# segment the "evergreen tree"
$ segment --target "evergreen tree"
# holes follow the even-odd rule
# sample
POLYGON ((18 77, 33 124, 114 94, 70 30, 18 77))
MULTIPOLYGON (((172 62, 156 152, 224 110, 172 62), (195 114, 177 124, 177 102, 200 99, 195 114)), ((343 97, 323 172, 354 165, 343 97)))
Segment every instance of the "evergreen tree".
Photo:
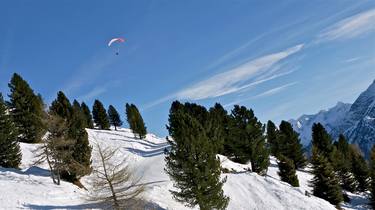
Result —
POLYGON ((57 94, 57 98, 52 102, 50 108, 49 107, 50 113, 51 114, 52 114, 60 116, 61 118, 68 119, 71 117, 72 113, 72 106, 69 100, 62 91, 59 91, 57 94))
POLYGON ((299 183, 298 178, 296 174, 295 165, 292 160, 282 155, 281 154, 278 158, 278 164, 279 170, 278 174, 280 177, 282 179, 280 180, 288 183, 294 187, 299 187, 299 183))
POLYGON ((126 107, 126 114, 128 123, 130 128, 137 137, 137 134, 139 138, 142 139, 146 137, 147 131, 145 124, 141 115, 138 109, 137 108, 134 104, 128 104, 127 102, 126 107))
POLYGON ((220 161, 216 157, 215 151, 211 145, 205 130, 198 120, 192 117, 188 114, 181 111, 173 112, 171 108, 168 128, 170 136, 172 136, 173 140, 168 140, 171 145, 171 149, 166 156, 166 171, 172 179, 177 190, 171 191, 174 197, 177 201, 187 203, 188 206, 193 207, 197 205, 203 210, 220 209, 225 209, 230 199, 224 195, 222 187, 225 180, 220 180, 220 161))
POLYGON ((110 126, 109 121, 106 110, 105 109, 103 105, 99 100, 95 100, 94 103, 92 111, 94 122, 99 129, 103 130, 109 130, 110 126))
POLYGON ((350 145, 351 156, 352 160, 352 172, 357 182, 357 186, 356 190, 360 192, 364 192, 368 189, 369 183, 369 170, 366 161, 363 156, 359 148, 355 145, 350 145))
POLYGON ((336 147, 334 150, 333 155, 333 166, 338 175, 342 189, 352 192, 354 192, 356 188, 356 185, 355 180, 352 173, 351 172, 351 158, 349 149, 349 145, 344 135, 340 134, 339 139, 336 144, 335 143, 336 147))
POLYGON ((229 151, 229 157, 235 161, 244 164, 250 161, 253 171, 262 175, 266 172, 269 164, 269 151, 266 145, 265 138, 263 134, 265 129, 261 122, 256 118, 252 110, 248 110, 246 107, 242 106, 235 105, 230 117, 228 129, 229 134, 227 144, 226 142, 227 151, 229 151))
POLYGON ((319 123, 314 123, 312 127, 312 144, 319 152, 321 154, 329 161, 331 162, 331 157, 333 149, 333 146, 331 137, 323 126, 319 123))
POLYGON ((17 140, 17 132, 16 127, 12 121, 11 116, 7 112, 7 107, 4 101, 2 94, 0 92, 0 166, 7 168, 18 168, 19 164, 20 164, 22 155, 20 149, 19 144, 17 140))
POLYGON ((220 103, 215 103, 214 107, 210 108, 209 112, 208 113, 208 119, 206 124, 208 135, 211 141, 212 139, 212 144, 215 148, 216 153, 224 154, 224 143, 228 137, 228 116, 227 112, 220 103))
POLYGON ((343 200, 342 190, 341 190, 340 186, 333 169, 330 163, 324 154, 320 153, 320 150, 313 146, 313 151, 311 163, 313 168, 312 172, 314 176, 310 184, 313 189, 313 195, 324 199, 330 202, 330 203, 339 207, 339 205, 343 200))
POLYGON ((298 133, 293 130, 292 126, 289 122, 283 121, 282 121, 279 127, 279 134, 277 138, 278 138, 280 154, 281 154, 288 158, 292 160, 295 166, 295 169, 299 169, 305 166, 307 161, 303 153, 303 147, 300 141, 298 133))
POLYGON ((91 113, 89 108, 83 101, 81 104, 81 108, 83 113, 85 117, 86 123, 87 128, 93 129, 94 127, 91 113))
POLYGON ((19 133, 18 138, 19 142, 35 143, 40 142, 42 137, 45 132, 45 127, 43 123, 43 119, 45 114, 43 109, 44 105, 42 99, 40 95, 36 95, 27 82, 19 75, 15 73, 12 78, 9 84, 10 92, 11 92, 9 96, 10 100, 8 103, 11 116, 16 127, 19 133))
POLYGON ((108 113, 110 124, 114 126, 116 131, 118 126, 119 128, 122 124, 122 122, 120 118, 119 114, 115 108, 111 105, 110 105, 108 109, 108 113))
POLYGON ((274 156, 278 156, 279 152, 279 148, 280 146, 278 143, 278 138, 277 140, 278 134, 278 130, 273 122, 269 120, 267 123, 267 142, 269 146, 271 154, 274 156))
POLYGON ((375 209, 375 145, 374 145, 371 150, 370 158, 371 160, 371 166, 370 170, 371 174, 371 183, 370 187, 371 199, 370 203, 373 209, 375 209))

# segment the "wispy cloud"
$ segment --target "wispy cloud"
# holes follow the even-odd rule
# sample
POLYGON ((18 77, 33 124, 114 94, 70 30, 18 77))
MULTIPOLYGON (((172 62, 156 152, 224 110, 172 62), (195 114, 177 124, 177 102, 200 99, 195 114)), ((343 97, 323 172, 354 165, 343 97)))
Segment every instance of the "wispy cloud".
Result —
POLYGON ((299 51, 303 48, 303 44, 300 44, 277 53, 266 55, 224 72, 215 75, 209 78, 199 82, 187 88, 172 94, 166 96, 145 105, 144 108, 145 110, 170 100, 177 99, 198 100, 212 98, 221 96, 245 90, 246 89, 291 73, 295 71, 295 68, 284 72, 276 71, 282 69, 278 66, 275 66, 278 62, 299 51))
POLYGON ((375 8, 344 19, 323 30, 318 36, 316 42, 339 40, 353 38, 359 36, 375 29, 375 8))
POLYGON ((94 98, 106 92, 108 88, 106 86, 102 86, 100 87, 96 87, 87 93, 83 95, 78 97, 78 100, 83 101, 89 100, 94 98))
POLYGON ((264 97, 271 96, 280 92, 288 88, 289 87, 294 85, 298 83, 299 82, 292 82, 281 86, 270 89, 254 96, 253 96, 238 100, 232 102, 224 105, 224 107, 228 107, 233 105, 236 104, 250 100, 264 97))
POLYGON ((362 57, 352 57, 354 58, 349 58, 343 61, 345 63, 352 63, 362 59, 362 57))
POLYGON ((249 80, 254 79, 259 76, 265 73, 275 64, 293 54, 299 51, 303 48, 303 44, 300 44, 280 52, 264 56, 251 61, 240 66, 222 73, 217 74, 190 87, 181 91, 176 94, 177 98, 182 99, 198 100, 212 98, 225 95, 236 92, 245 88, 255 82, 249 82, 249 80))

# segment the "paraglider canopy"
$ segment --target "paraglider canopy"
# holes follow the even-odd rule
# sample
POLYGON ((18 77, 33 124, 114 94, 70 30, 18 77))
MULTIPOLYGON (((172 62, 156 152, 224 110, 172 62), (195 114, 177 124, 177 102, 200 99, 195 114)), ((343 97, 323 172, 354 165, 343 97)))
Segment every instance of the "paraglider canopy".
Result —
POLYGON ((108 44, 108 46, 110 46, 114 43, 117 42, 121 42, 119 43, 125 42, 125 39, 123 38, 114 38, 110 40, 108 44))

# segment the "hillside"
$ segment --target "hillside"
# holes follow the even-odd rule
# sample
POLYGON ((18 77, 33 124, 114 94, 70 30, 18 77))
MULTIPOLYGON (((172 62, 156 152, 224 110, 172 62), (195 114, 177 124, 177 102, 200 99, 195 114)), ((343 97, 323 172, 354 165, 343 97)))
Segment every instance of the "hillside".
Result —
MULTIPOLYGON (((249 209, 322 209, 326 210, 335 208, 325 200, 311 196, 306 196, 304 192, 312 190, 308 186, 308 181, 312 176, 308 172, 298 171, 301 187, 294 188, 283 182, 279 181, 276 162, 273 158, 266 177, 247 172, 243 169, 250 166, 233 163, 224 156, 220 156, 223 168, 234 169, 237 173, 222 174, 228 178, 224 186, 225 194, 231 198, 228 208, 232 210, 249 209)), ((64 181, 59 187, 53 184, 45 165, 29 167, 33 160, 33 151, 37 145, 22 144, 23 161, 21 166, 22 170, 0 168, 0 202, 3 209, 83 209, 100 208, 95 204, 91 204, 85 200, 86 191, 64 181)), ((90 143, 93 145, 97 143, 115 148, 120 148, 121 158, 126 158, 138 175, 142 176, 142 182, 147 184, 147 190, 144 195, 144 199, 153 207, 157 209, 190 209, 172 199, 169 190, 173 188, 173 184, 164 171, 164 148, 169 146, 166 141, 151 134, 144 140, 134 139, 132 134, 127 128, 115 131, 88 130, 90 143)), ((364 201, 363 196, 353 195, 355 206, 345 205, 347 209, 359 209, 364 201)), ((82 178, 82 183, 90 189, 90 175, 82 178)), ((95 150, 93 156, 93 166, 98 163, 95 150)))

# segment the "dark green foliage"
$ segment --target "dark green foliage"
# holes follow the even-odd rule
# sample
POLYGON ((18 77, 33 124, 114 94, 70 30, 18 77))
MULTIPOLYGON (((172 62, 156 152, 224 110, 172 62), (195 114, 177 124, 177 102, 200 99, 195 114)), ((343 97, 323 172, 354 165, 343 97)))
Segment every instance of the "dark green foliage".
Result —
POLYGON ((352 167, 352 172, 357 182, 357 186, 356 190, 360 192, 364 192, 368 189, 369 185, 369 178, 370 174, 369 173, 369 169, 365 159, 364 158, 359 148, 355 145, 350 145, 351 156, 352 160, 351 159, 352 167))
POLYGON ((17 138, 17 132, 15 124, 12 121, 11 116, 7 112, 7 108, 2 95, 0 92, 0 166, 7 168, 18 168, 21 161, 22 156, 17 138))
POLYGON ((282 121, 279 127, 279 134, 277 138, 278 139, 279 149, 279 153, 287 158, 292 160, 294 164, 296 169, 299 169, 305 166, 307 161, 306 158, 303 153, 303 147, 300 141, 298 133, 293 130, 292 126, 289 122, 285 121, 282 121))
POLYGON ((59 91, 57 94, 57 98, 52 102, 50 108, 49 107, 50 113, 50 114, 57 115, 63 118, 67 119, 71 117, 72 113, 72 105, 71 105, 69 100, 62 91, 59 91))
POLYGON ((370 202, 373 209, 375 209, 375 145, 374 145, 371 150, 370 159, 371 163, 370 167, 371 181, 370 188, 371 198, 370 202))
POLYGON ((208 136, 212 142, 213 145, 216 152, 217 153, 223 154, 224 152, 224 143, 225 141, 228 137, 228 118, 227 111, 223 108, 221 104, 217 103, 215 103, 214 107, 210 108, 208 114, 208 118, 207 123, 203 124, 204 125, 206 124, 205 128, 206 127, 208 136))
POLYGON ((330 161, 333 149, 333 146, 331 137, 323 126, 319 123, 314 123, 312 127, 312 145, 317 148, 320 154, 321 154, 330 161))
POLYGON ((43 108, 44 104, 40 95, 36 95, 27 82, 23 80, 21 76, 15 73, 12 78, 9 84, 10 92, 11 92, 9 96, 10 100, 8 104, 11 115, 19 133, 18 138, 19 142, 35 143, 40 142, 42 137, 45 132, 45 128, 43 123, 43 119, 45 115, 43 108))
POLYGON ((278 143, 278 138, 277 140, 278 134, 278 130, 273 122, 269 120, 267 123, 267 142, 269 146, 271 154, 274 156, 278 156, 279 152, 279 148, 280 146, 278 143))
POLYGON ((127 102, 126 107, 126 114, 128 123, 130 128, 136 136, 137 136, 141 139, 145 138, 147 133, 147 130, 145 124, 141 115, 139 111, 135 105, 133 104, 128 104, 127 102))
POLYGON ((86 125, 86 127, 91 129, 94 128, 93 121, 90 109, 89 108, 83 101, 81 104, 81 109, 85 117, 86 125))
POLYGON ((197 119, 192 117, 188 114, 180 110, 176 110, 172 107, 170 111, 169 120, 169 126, 167 126, 170 134, 174 140, 168 140, 171 146, 170 150, 166 156, 166 171, 174 182, 174 186, 179 190, 171 192, 177 201, 187 203, 187 205, 192 207, 198 205, 202 210, 221 209, 225 209, 230 199, 224 195, 222 187, 225 180, 220 180, 220 161, 216 158, 216 154, 206 134, 205 128, 201 125, 197 119))
POLYGON ((110 126, 109 120, 107 114, 107 113, 103 105, 99 100, 95 100, 92 111, 94 122, 99 129, 105 130, 109 130, 110 126))
POLYGON ((341 135, 340 134, 339 139, 336 143, 335 141, 335 146, 336 146, 333 151, 333 166, 340 180, 340 184, 343 189, 352 192, 354 192, 356 188, 356 183, 353 175, 351 172, 351 157, 349 147, 349 145, 345 137, 346 136, 341 135))
POLYGON ((324 199, 328 201, 332 204, 338 206, 343 200, 343 196, 341 188, 334 172, 334 170, 330 163, 323 153, 322 155, 317 147, 313 147, 313 151, 311 163, 313 168, 312 172, 314 176, 310 184, 313 189, 313 195, 324 199))
POLYGON ((263 175, 266 171, 268 167, 269 163, 269 151, 266 145, 264 133, 264 127, 260 121, 256 118, 252 110, 248 110, 246 107, 242 106, 235 105, 229 120, 228 131, 228 140, 226 143, 226 150, 229 154, 229 158, 237 162, 244 164, 250 161, 253 171, 259 174, 263 175))
POLYGON ((110 124, 115 127, 115 129, 116 131, 118 126, 119 128, 122 124, 122 122, 120 118, 119 114, 115 108, 111 105, 110 105, 108 109, 108 113, 110 124))
POLYGON ((278 174, 280 177, 282 179, 280 180, 288 183, 294 187, 299 187, 299 183, 298 178, 296 174, 295 165, 293 162, 293 161, 282 155, 281 154, 278 158, 278 164, 279 170, 278 174))

